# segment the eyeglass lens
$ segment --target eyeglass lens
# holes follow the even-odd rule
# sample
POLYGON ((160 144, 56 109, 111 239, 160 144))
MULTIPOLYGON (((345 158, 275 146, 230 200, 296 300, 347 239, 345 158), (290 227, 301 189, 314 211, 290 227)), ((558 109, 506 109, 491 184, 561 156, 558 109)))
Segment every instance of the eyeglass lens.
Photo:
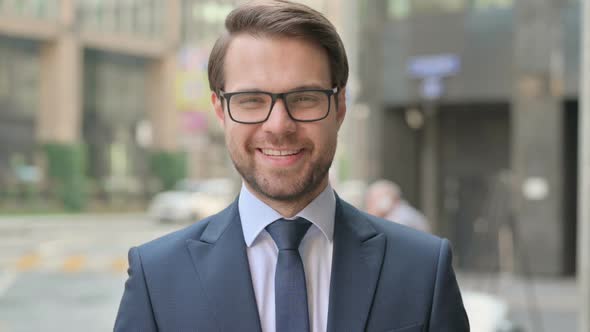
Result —
MULTIPOLYGON (((311 121, 323 118, 329 110, 329 97, 325 92, 317 91, 298 91, 285 94, 283 99, 292 118, 304 121, 311 121)), ((246 92, 244 93, 238 93, 233 95, 230 100, 229 107, 232 116, 236 121, 251 122, 255 122, 262 121, 266 119, 273 106, 272 96, 269 94, 258 92, 246 92)))

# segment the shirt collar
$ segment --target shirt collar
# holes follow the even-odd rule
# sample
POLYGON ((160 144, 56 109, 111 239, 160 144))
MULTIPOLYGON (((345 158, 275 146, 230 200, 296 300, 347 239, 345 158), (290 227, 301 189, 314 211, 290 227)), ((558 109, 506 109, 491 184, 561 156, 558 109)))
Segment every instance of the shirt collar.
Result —
MULTIPOLYGON (((285 218, 276 211, 253 195, 243 184, 242 186, 238 201, 238 207, 246 245, 250 247, 265 227, 278 219, 285 218)), ((324 190, 309 204, 295 216, 304 218, 320 229, 323 234, 330 243, 333 238, 336 198, 332 188, 329 183, 324 190)))

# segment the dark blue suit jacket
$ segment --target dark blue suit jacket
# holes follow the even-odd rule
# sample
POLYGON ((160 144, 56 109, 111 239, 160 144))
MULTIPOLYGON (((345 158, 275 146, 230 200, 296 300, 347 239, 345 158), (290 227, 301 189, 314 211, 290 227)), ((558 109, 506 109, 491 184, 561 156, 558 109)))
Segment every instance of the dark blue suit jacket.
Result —
MULTIPOLYGON (((451 263, 451 251, 449 241, 365 214, 337 197, 334 237, 334 246, 328 319, 328 332, 352 331, 404 332, 437 331, 460 332, 469 331, 469 325, 451 263)), ((261 330, 238 209, 237 201, 221 212, 189 227, 129 250, 129 275, 121 302, 114 330, 146 332, 155 331, 183 332, 238 331, 257 332, 261 330)))

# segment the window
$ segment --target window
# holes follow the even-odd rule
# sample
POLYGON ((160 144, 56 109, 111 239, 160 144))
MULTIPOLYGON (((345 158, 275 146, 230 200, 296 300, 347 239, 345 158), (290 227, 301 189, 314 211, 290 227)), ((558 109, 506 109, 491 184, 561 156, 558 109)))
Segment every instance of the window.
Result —
POLYGON ((88 30, 94 30, 115 33, 121 33, 132 36, 155 37, 161 35, 163 22, 167 10, 165 1, 161 0, 84 0, 79 6, 81 25, 88 30))
POLYGON ((388 15, 390 19, 402 19, 407 18, 410 14, 411 9, 410 4, 410 0, 388 0, 388 15))
POLYGON ((223 31, 225 18, 230 11, 234 8, 236 4, 240 2, 239 0, 207 1, 185 0, 182 2, 183 8, 182 36, 184 41, 189 43, 202 42, 208 43, 209 40, 223 31))
POLYGON ((420 13, 426 13, 449 12, 458 12, 464 10, 466 6, 466 0, 412 0, 412 8, 413 12, 420 13))
POLYGON ((26 51, 16 50, 11 52, 8 62, 10 67, 8 74, 10 82, 13 86, 10 98, 17 112, 22 115, 29 117, 33 117, 36 113, 38 106, 39 90, 38 92, 40 71, 39 68, 39 60, 35 53, 31 53, 26 51))
POLYGON ((513 7, 513 1, 515 0, 472 0, 472 6, 473 10, 478 11, 482 11, 496 9, 509 9, 513 7))
MULTIPOLYGON (((470 0, 388 0, 387 6, 388 8, 388 17, 391 19, 404 19, 412 15, 444 13, 451 13, 464 11, 467 7, 470 0)), ((510 0, 495 0, 498 1, 512 1, 510 0)))

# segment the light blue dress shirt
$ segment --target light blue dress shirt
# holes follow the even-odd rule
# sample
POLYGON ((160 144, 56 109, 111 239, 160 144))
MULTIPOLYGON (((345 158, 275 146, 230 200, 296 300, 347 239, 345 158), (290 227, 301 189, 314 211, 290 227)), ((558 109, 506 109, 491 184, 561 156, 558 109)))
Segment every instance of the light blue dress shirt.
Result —
MULTIPOLYGON (((333 239, 336 198, 332 187, 328 184, 326 188, 307 206, 292 218, 302 217, 313 223, 304 237, 299 248, 305 270, 310 320, 310 327, 312 332, 324 332, 327 328, 330 283, 333 247, 333 239)), ((278 254, 278 250, 273 240, 264 227, 277 220, 284 217, 253 195, 246 187, 242 185, 238 203, 239 212, 247 248, 247 255, 260 319, 263 332, 275 332, 275 301, 274 286, 275 270, 278 254)))

